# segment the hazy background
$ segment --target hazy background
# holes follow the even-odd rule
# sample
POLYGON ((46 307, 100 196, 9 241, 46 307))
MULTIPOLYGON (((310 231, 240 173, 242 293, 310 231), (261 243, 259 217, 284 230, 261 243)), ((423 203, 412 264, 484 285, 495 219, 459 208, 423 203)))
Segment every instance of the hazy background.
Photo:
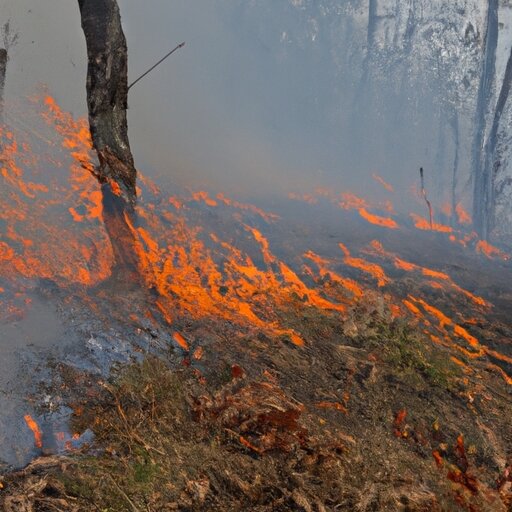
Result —
MULTIPOLYGON (((138 167, 161 183, 208 187, 242 195, 307 190, 320 185, 339 191, 348 188, 367 194, 383 192, 369 177, 375 171, 405 191, 418 181, 418 166, 440 173, 439 156, 439 137, 446 139, 444 150, 450 151, 450 134, 439 134, 439 84, 419 87, 408 80, 407 62, 395 54, 393 67, 379 67, 379 57, 370 62, 367 51, 367 2, 356 0, 158 0, 119 0, 129 51, 129 72, 131 81, 177 44, 185 40, 186 46, 131 90, 129 100, 129 135, 138 167), (374 80, 379 73, 385 80, 374 80)), ((77 115, 85 115, 85 47, 76 0, 1 0, 0 22, 10 18, 21 39, 12 52, 7 75, 7 98, 32 93, 37 83, 44 83, 60 104, 77 115)))

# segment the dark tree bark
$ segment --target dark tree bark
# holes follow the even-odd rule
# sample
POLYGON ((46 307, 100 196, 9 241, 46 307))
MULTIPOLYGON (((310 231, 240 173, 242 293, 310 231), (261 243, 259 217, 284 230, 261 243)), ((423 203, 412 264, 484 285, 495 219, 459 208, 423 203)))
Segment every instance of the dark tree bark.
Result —
POLYGON ((98 155, 100 166, 95 175, 102 185, 103 201, 103 221, 114 251, 115 263, 108 287, 113 285, 128 287, 140 281, 135 239, 129 224, 136 225, 135 203, 136 197, 136 171, 127 133, 127 98, 128 94, 127 71, 127 44, 122 28, 119 8, 116 0, 78 0, 82 25, 86 40, 88 60, 87 83, 87 98, 90 128, 93 145, 98 155), (122 195, 117 194, 117 188, 112 182, 118 185, 122 195))
POLYGON ((3 109, 4 95, 5 79, 8 57, 8 53, 6 49, 0 48, 0 123, 4 122, 3 121, 3 109))
POLYGON ((128 94, 127 71, 127 46, 121 23, 120 11, 116 0, 78 0, 81 16, 82 27, 85 35, 88 58, 87 85, 87 99, 91 134, 94 147, 97 152, 100 164, 98 178, 103 184, 113 179, 120 187, 126 200, 133 205, 136 195, 136 171, 129 143, 127 125, 127 98, 128 94))

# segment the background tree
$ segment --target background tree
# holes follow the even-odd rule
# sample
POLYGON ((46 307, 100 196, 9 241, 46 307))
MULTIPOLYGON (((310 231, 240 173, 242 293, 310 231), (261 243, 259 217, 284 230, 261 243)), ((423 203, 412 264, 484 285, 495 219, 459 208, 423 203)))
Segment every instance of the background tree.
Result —
POLYGON ((3 47, 0 47, 0 122, 3 122, 3 106, 4 96, 5 80, 7 68, 7 64, 9 59, 9 52, 12 47, 15 46, 18 40, 18 32, 13 31, 9 19, 0 30, 3 47))

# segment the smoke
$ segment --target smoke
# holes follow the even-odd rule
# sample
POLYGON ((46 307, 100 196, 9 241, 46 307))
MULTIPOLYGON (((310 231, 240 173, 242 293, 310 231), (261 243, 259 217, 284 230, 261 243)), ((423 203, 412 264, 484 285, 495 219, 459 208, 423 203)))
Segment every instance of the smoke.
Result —
MULTIPOLYGON (((382 191, 372 183, 371 175, 376 172, 409 195, 410 186, 419 182, 418 167, 426 168, 427 186, 449 196, 447 176, 452 176, 454 140, 439 98, 451 98, 453 88, 442 73, 435 47, 413 51, 413 33, 408 27, 420 21, 396 19, 395 26, 376 25, 376 33, 369 37, 370 23, 366 1, 289 1, 195 0, 153 0, 147 4, 136 0, 119 0, 128 43, 130 80, 134 80, 181 40, 187 45, 132 89, 129 100, 129 133, 138 168, 164 184, 212 188, 246 196, 308 190, 320 186, 378 196, 382 191), (417 66, 433 69, 408 69, 412 61, 417 66), (397 42, 387 40, 394 31, 397 42)), ((11 56, 7 80, 7 95, 30 94, 36 84, 43 81, 61 106, 76 115, 85 115, 85 48, 76 2, 56 0, 35 3, 28 0, 5 0, 0 8, 1 19, 11 18, 20 35, 20 43, 11 56)), ((469 140, 467 123, 461 122, 461 136, 469 140)), ((382 12, 382 18, 388 25, 394 22, 382 12)), ((469 167, 462 153, 460 166, 469 167)), ((460 178, 460 195, 466 183, 460 178)))

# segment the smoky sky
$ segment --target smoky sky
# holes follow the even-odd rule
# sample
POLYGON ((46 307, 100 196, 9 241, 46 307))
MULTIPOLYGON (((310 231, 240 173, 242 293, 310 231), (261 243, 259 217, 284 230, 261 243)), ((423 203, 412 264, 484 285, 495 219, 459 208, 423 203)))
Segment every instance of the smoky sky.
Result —
MULTIPOLYGON (((408 187, 417 180, 417 168, 434 166, 437 138, 432 129, 436 122, 431 90, 416 91, 414 116, 410 116, 395 92, 388 95, 384 89, 364 80, 365 21, 349 16, 350 1, 339 1, 339 9, 321 10, 315 3, 283 0, 240 1, 234 0, 119 0, 129 51, 129 76, 132 81, 177 44, 184 41, 187 45, 131 90, 129 98, 129 134, 138 169, 165 184, 212 188, 248 196, 261 193, 306 190, 323 185, 340 191, 346 188, 367 192, 376 186, 369 177, 376 171, 390 182, 408 187)), ((61 106, 77 115, 86 115, 85 92, 86 58, 77 2, 70 0, 2 0, 0 20, 10 19, 21 36, 9 62, 6 100, 32 93, 38 84, 45 84, 61 106)), ((403 89, 400 94, 409 97, 411 90, 403 89)))

